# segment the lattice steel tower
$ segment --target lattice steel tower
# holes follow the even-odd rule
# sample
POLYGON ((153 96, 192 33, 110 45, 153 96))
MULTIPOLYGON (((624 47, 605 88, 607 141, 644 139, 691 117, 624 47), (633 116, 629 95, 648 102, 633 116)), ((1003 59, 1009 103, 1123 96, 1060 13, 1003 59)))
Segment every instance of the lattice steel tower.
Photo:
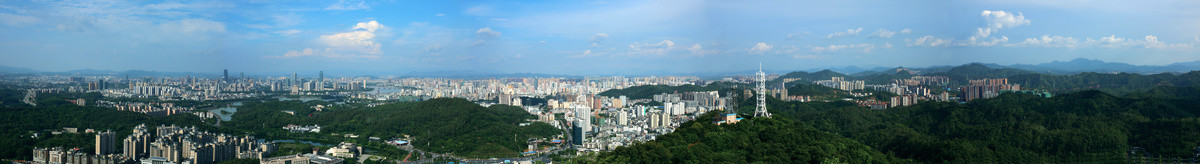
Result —
POLYGON ((765 91, 766 91, 765 87, 766 79, 765 74, 762 70, 761 63, 760 63, 756 81, 757 81, 756 91, 757 101, 756 111, 755 112, 754 117, 771 117, 771 114, 767 111, 766 106, 766 97, 765 91))

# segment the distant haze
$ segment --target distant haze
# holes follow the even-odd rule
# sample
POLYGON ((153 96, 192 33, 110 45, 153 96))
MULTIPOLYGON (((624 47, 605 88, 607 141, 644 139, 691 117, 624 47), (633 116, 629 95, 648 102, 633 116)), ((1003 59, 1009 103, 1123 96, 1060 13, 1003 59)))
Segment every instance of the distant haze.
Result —
MULTIPOLYGON (((394 73, 427 72, 523 73, 574 75, 704 74, 753 70, 760 61, 765 69, 781 71, 838 68, 858 69, 960 65, 973 62, 990 63, 1033 69, 1030 65, 1081 58, 1138 65, 1164 66, 1145 70, 1151 72, 1176 69, 1168 64, 1200 60, 1200 22, 1200 1, 947 1, 704 1, 700 0, 634 1, 360 1, 350 0, 287 2, 265 1, 114 1, 87 2, 27 1, 0 1, 0 65, 56 72, 84 69, 123 71, 140 70, 171 72, 217 72, 278 73, 327 71, 333 73, 394 73)), ((1144 68, 1120 66, 1113 69, 1140 70, 1144 68)))

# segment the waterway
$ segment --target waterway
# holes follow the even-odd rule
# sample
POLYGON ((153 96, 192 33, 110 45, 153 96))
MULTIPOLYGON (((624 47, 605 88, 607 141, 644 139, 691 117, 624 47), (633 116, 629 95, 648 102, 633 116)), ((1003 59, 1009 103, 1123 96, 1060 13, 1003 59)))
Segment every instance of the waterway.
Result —
POLYGON ((237 112, 237 107, 243 105, 243 103, 241 102, 235 102, 223 107, 208 110, 208 112, 212 113, 216 115, 220 118, 221 121, 229 121, 233 117, 231 116, 237 112))

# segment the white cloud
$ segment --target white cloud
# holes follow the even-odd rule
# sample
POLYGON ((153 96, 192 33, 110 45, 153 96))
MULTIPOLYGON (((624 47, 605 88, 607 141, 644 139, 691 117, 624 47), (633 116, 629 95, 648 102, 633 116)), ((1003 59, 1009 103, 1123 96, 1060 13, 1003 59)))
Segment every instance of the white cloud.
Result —
POLYGON ((812 32, 804 31, 799 31, 795 33, 792 33, 788 34, 786 38, 790 40, 793 39, 800 39, 804 37, 804 36, 809 34, 812 32))
POLYGON ((948 46, 952 40, 946 39, 937 38, 933 36, 925 36, 914 40, 906 39, 906 42, 908 42, 907 46, 916 46, 937 47, 948 46))
POLYGON ((501 36, 503 34, 501 33, 493 30, 489 27, 485 27, 476 31, 477 37, 481 39, 489 39, 501 36))
POLYGON ((900 32, 900 33, 905 34, 913 33, 912 32, 912 30, 908 28, 906 28, 901 31, 900 32))
POLYGON ((297 34, 303 31, 300 30, 292 29, 290 30, 277 31, 274 33, 278 34, 283 35, 292 35, 297 34))
POLYGON ((182 33, 189 34, 216 33, 222 33, 226 32, 226 28, 223 23, 209 20, 201 19, 184 19, 182 20, 165 23, 161 26, 165 31, 182 33))
POLYGON ((145 40, 151 42, 171 42, 190 43, 201 42, 214 43, 218 41, 222 35, 229 34, 224 23, 203 19, 183 19, 181 20, 164 22, 158 26, 162 33, 154 35, 162 36, 162 37, 145 40))
POLYGON ((1182 43, 1167 43, 1159 40, 1157 36, 1152 35, 1148 35, 1139 40, 1140 39, 1130 39, 1118 37, 1114 35, 1109 36, 1098 39, 1087 38, 1083 44, 1091 46, 1111 48, 1120 48, 1124 47, 1133 48, 1162 49, 1183 49, 1192 48, 1192 44, 1182 43))
POLYGON ((750 54, 756 54, 760 55, 764 54, 768 51, 769 51, 774 47, 771 45, 766 43, 760 42, 756 44, 756 45, 749 49, 750 54))
POLYGON ((1011 28, 1030 24, 1030 20, 1025 19, 1022 13, 1018 13, 1014 14, 1010 12, 1003 11, 999 11, 983 10, 980 15, 985 18, 986 23, 987 21, 987 26, 977 29, 977 33, 976 36, 987 37, 991 34, 1001 29, 1007 28, 1011 28))
POLYGON ((362 58, 377 59, 381 57, 380 55, 357 55, 347 54, 341 53, 335 50, 328 48, 324 50, 317 50, 310 48, 306 48, 298 51, 297 50, 287 51, 284 55, 280 56, 268 56, 271 58, 297 58, 314 56, 318 56, 328 58, 362 58))
POLYGON ((281 57, 286 58, 293 58, 300 57, 311 56, 315 55, 314 52, 315 51, 311 48, 306 48, 303 50, 299 51, 293 50, 286 53, 281 57))
POLYGON ((380 45, 374 41, 376 34, 369 31, 355 31, 340 33, 329 35, 322 35, 319 40, 327 46, 333 47, 346 50, 352 50, 369 54, 381 54, 380 45))
POLYGON ((1002 36, 998 38, 994 37, 988 37, 981 39, 975 37, 971 37, 965 42, 960 43, 957 45, 964 46, 986 46, 1005 45, 1002 43, 1007 43, 1008 39, 1009 40, 1006 36, 1002 36))
POLYGON ((354 57, 352 55, 342 55, 341 51, 351 51, 356 53, 373 54, 382 54, 381 45, 374 40, 378 35, 379 29, 387 28, 375 21, 357 23, 352 29, 353 31, 332 34, 330 35, 323 35, 319 37, 318 41, 329 48, 326 48, 329 52, 322 56, 334 56, 354 57))
POLYGON ((958 45, 967 46, 989 46, 1000 45, 1007 42, 1008 38, 1004 36, 998 38, 990 36, 1001 29, 1012 28, 1030 24, 1030 20, 1026 19, 1025 18, 1022 13, 1015 13, 1004 11, 999 11, 983 10, 980 15, 986 20, 984 21, 988 24, 983 27, 977 28, 976 32, 961 43, 956 44, 958 45))
POLYGON ((29 26, 37 23, 41 21, 39 18, 31 16, 21 15, 17 15, 4 13, 0 13, 0 23, 10 26, 14 26, 19 27, 29 26))
POLYGON ((896 33, 897 32, 887 30, 885 29, 878 29, 878 30, 871 34, 870 36, 882 38, 889 38, 893 37, 896 33))
POLYGON ((791 57, 798 59, 822 59, 822 57, 816 55, 806 54, 795 54, 791 57))
POLYGON ((858 34, 859 33, 864 29, 860 27, 861 28, 853 29, 847 29, 846 31, 842 32, 838 32, 832 33, 826 36, 825 38, 828 39, 836 37, 838 37, 853 36, 858 34))
POLYGON ((630 50, 629 49, 629 54, 634 55, 663 55, 670 51, 674 48, 675 42, 668 40, 664 40, 657 43, 649 44, 651 43, 645 43, 635 42, 629 46, 630 50))
POLYGON ((442 45, 440 44, 432 44, 424 47, 423 48, 424 52, 430 55, 437 56, 438 56, 442 55, 444 51, 442 51, 442 45))
POLYGON ((604 40, 608 38, 609 36, 609 34, 605 33, 596 33, 590 40, 589 38, 589 42, 599 42, 604 40))
POLYGON ((714 54, 718 51, 714 50, 707 50, 703 48, 700 44, 694 44, 691 46, 686 48, 689 52, 690 50, 692 55, 699 55, 714 54))
POLYGON ((586 49, 588 50, 580 51, 574 51, 562 52, 558 52, 561 54, 574 54, 567 57, 576 58, 581 58, 590 57, 599 56, 599 54, 593 53, 594 52, 590 49, 586 49))
POLYGON ((1023 42, 1019 44, 1020 46, 1035 47, 1061 47, 1072 48, 1076 47, 1080 42, 1076 39, 1071 37, 1055 36, 1044 35, 1038 38, 1028 38, 1023 42))
POLYGON ((1143 44, 1145 48, 1154 48, 1158 49, 1169 48, 1190 48, 1191 46, 1192 45, 1182 43, 1170 44, 1159 41, 1157 37, 1152 35, 1147 35, 1143 40, 1143 44))
POLYGON ((355 1, 339 0, 339 1, 325 8, 325 10, 358 10, 367 9, 370 7, 364 3, 366 2, 364 1, 355 1))
POLYGON ((353 30, 363 29, 368 31, 369 32, 374 32, 385 27, 376 21, 373 20, 368 22, 363 22, 357 23, 353 30))
POLYGON ((869 53, 872 49, 876 48, 876 46, 872 44, 852 44, 848 45, 832 45, 820 47, 813 47, 811 48, 813 52, 820 54, 820 53, 829 52, 835 52, 841 50, 859 50, 864 53, 869 53))
POLYGON ((439 13, 437 14, 434 15, 440 17, 442 16, 445 16, 445 14, 443 13, 439 13))

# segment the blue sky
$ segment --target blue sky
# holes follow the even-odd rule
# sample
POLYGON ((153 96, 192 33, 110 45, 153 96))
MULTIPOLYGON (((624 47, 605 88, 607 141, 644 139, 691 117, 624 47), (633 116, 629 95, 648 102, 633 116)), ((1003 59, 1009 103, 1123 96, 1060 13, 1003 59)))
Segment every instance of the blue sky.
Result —
POLYGON ((49 71, 83 69, 215 72, 225 68, 237 72, 285 72, 327 70, 397 72, 449 70, 504 73, 619 74, 728 72, 754 69, 759 61, 769 70, 791 70, 848 66, 875 67, 954 65, 975 62, 1006 64, 1026 64, 1085 58, 1142 65, 1157 65, 1200 60, 1200 1, 1024 1, 716 1, 694 0, 670 1, 288 1, 140 1, 111 0, 63 1, 0 1, 0 64, 49 71))

